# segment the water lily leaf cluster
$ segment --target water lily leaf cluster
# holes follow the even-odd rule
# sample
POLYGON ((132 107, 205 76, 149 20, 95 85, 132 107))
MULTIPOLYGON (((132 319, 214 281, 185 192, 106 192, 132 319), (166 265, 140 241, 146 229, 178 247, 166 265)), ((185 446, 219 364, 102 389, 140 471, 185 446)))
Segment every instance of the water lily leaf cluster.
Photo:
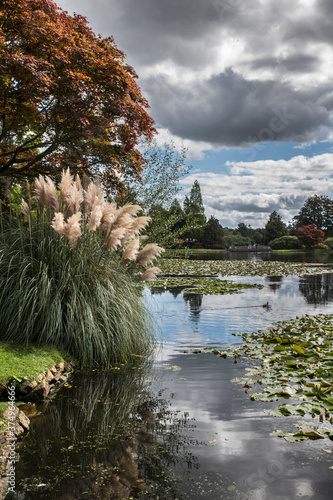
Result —
POLYGON ((234 276, 283 276, 294 275, 301 276, 305 274, 316 274, 320 273, 331 272, 331 269, 323 266, 317 266, 301 263, 293 263, 273 261, 247 261, 243 260, 235 261, 202 261, 182 259, 169 259, 165 258, 160 260, 158 265, 164 275, 193 276, 234 276))
POLYGON ((253 368, 256 373, 256 383, 265 386, 263 391, 251 395, 251 399, 256 400, 274 401, 281 398, 299 400, 301 404, 282 404, 277 411, 279 415, 303 415, 307 414, 318 415, 323 419, 329 419, 333 422, 332 416, 333 412, 333 315, 322 315, 310 316, 306 316, 288 321, 275 323, 269 330, 250 334, 241 334, 246 343, 242 348, 244 354, 248 357, 261 360, 261 366, 253 368))
MULTIPOLYGON (((308 422, 301 421, 294 425, 300 429, 295 433, 291 433, 285 432, 281 430, 277 430, 271 433, 271 435, 281 437, 285 437, 283 438, 290 442, 295 442, 310 439, 314 440, 319 439, 323 439, 327 437, 333 440, 333 429, 322 426, 318 426, 315 424, 308 422)), ((332 469, 333 467, 329 467, 332 469)))
POLYGON ((144 283, 155 289, 167 290, 165 289, 183 288, 183 293, 192 294, 201 294, 203 295, 240 293, 242 289, 251 288, 262 288, 262 285, 252 284, 241 284, 216 278, 177 277, 164 277, 158 278, 153 281, 144 283))
POLYGON ((276 322, 269 330, 240 334, 246 343, 236 348, 210 349, 197 350, 192 352, 210 352, 221 357, 237 357, 242 356, 255 360, 259 360, 261 364, 252 366, 247 371, 246 376, 236 378, 231 381, 242 385, 253 401, 275 402, 282 399, 286 401, 273 410, 269 409, 264 410, 266 414, 273 416, 286 416, 317 417, 319 422, 326 431, 318 427, 304 431, 304 426, 309 427, 309 422, 302 423, 298 432, 294 433, 279 431, 276 435, 286 437, 289 441, 296 440, 329 438, 333 441, 333 315, 320 314, 313 316, 307 315, 286 321, 276 322), (260 392, 255 392, 255 387, 260 388, 260 392))

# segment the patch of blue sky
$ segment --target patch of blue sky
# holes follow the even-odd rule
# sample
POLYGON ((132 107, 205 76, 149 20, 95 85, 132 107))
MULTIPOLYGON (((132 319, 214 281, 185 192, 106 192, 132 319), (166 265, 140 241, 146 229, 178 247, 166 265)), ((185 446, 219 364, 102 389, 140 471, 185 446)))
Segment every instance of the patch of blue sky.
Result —
MULTIPOLYGON (((332 153, 333 149, 333 143, 329 141, 320 141, 309 144, 303 144, 292 142, 267 142, 259 143, 251 148, 224 148, 219 151, 206 151, 203 159, 197 160, 192 159, 189 163, 193 164, 193 172, 208 172, 229 174, 231 167, 227 162, 251 162, 267 160, 279 160, 281 159, 288 160, 296 156, 302 156, 311 157, 327 153, 332 153)), ((244 172, 240 175, 251 175, 253 174, 244 172)))

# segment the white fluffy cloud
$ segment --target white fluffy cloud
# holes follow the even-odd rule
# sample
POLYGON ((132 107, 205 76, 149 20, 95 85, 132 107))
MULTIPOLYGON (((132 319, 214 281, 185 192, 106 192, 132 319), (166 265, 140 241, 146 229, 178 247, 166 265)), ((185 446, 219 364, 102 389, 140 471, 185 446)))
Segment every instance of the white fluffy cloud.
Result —
POLYGON ((333 195, 333 154, 328 153, 312 157, 297 156, 288 160, 245 162, 228 162, 229 172, 224 174, 204 173, 198 173, 187 176, 182 182, 185 189, 189 190, 196 178, 200 185, 207 215, 213 215, 219 219, 224 226, 233 227, 237 226, 238 222, 244 222, 255 227, 263 227, 266 223, 270 213, 275 210, 282 216, 286 223, 295 216, 307 198, 315 194, 326 194, 333 195))
POLYGON ((170 133, 168 129, 159 128, 156 140, 157 144, 161 146, 166 143, 173 143, 176 149, 180 152, 183 146, 187 149, 186 157, 188 161, 195 160, 202 160, 205 156, 205 151, 212 150, 213 148, 211 144, 201 141, 194 141, 186 139, 181 139, 181 138, 170 133))

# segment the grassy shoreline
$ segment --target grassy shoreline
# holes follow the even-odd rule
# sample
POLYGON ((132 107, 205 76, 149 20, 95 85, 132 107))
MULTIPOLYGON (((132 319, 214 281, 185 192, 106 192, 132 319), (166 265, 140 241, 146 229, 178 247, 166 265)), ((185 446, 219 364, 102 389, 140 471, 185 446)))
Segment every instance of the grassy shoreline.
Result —
POLYGON ((52 367, 62 362, 67 362, 69 358, 64 352, 53 346, 39 346, 32 344, 20 344, 9 342, 4 342, 0 341, 0 384, 5 385, 9 383, 17 384, 23 382, 28 383, 34 380, 40 374, 46 371, 52 367))

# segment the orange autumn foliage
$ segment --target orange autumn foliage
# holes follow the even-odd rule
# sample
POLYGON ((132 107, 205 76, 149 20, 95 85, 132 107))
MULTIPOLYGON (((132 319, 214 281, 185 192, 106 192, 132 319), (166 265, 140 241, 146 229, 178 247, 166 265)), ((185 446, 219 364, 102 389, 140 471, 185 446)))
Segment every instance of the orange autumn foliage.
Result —
POLYGON ((71 16, 60 8, 51 0, 1 0, 0 8, 0 174, 18 179, 35 177, 39 173, 55 176, 70 164, 72 172, 94 174, 102 168, 105 188, 122 188, 122 180, 138 179, 144 161, 136 145, 140 138, 150 139, 155 132, 153 119, 147 113, 148 104, 137 85, 135 71, 125 61, 125 55, 116 45, 112 37, 106 38, 95 34, 89 27, 86 19, 78 14, 71 16))

